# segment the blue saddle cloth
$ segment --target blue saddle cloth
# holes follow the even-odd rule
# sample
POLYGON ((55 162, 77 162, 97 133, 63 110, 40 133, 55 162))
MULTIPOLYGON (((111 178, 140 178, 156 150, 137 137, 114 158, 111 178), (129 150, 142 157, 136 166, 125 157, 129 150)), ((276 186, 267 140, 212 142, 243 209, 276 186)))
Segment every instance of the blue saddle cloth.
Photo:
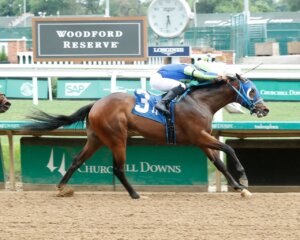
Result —
MULTIPOLYGON (((166 117, 160 112, 155 108, 156 103, 161 100, 162 96, 153 95, 147 91, 140 89, 136 89, 138 90, 135 90, 134 94, 136 98, 136 103, 133 109, 132 108, 132 113, 139 116, 153 120, 162 124, 165 125, 166 121, 166 117)), ((170 105, 171 109, 170 108, 172 115, 172 121, 174 124, 174 107, 175 103, 173 100, 170 105)))
MULTIPOLYGON (((162 96, 153 95, 147 91, 140 89, 136 89, 138 90, 135 90, 134 94, 136 98, 136 102, 132 110, 132 113, 139 116, 158 122, 164 125, 165 126, 167 122, 167 120, 165 116, 159 111, 155 108, 156 103, 161 100, 162 96)), ((170 102, 171 120, 172 124, 174 124, 174 113, 175 101, 170 102)), ((167 138, 168 140, 168 135, 167 138)))

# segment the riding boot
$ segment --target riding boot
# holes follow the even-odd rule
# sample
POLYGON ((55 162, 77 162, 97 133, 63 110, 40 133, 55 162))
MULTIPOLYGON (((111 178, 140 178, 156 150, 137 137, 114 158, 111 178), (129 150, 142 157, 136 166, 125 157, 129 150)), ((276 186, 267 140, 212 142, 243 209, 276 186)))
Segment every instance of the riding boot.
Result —
POLYGON ((167 105, 176 97, 184 92, 186 90, 180 85, 178 86, 177 86, 168 91, 162 98, 155 106, 156 109, 160 111, 164 114, 166 115, 170 115, 170 111, 168 109, 167 105))

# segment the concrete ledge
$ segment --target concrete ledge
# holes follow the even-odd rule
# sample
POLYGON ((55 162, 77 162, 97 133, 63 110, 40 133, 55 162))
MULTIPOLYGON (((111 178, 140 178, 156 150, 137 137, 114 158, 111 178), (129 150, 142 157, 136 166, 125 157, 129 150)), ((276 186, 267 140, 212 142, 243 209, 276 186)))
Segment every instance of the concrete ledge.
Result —
MULTIPOLYGON (((133 185, 133 187, 136 191, 153 192, 207 192, 208 190, 208 186, 206 185, 193 185, 171 186, 163 185, 159 186, 149 185, 146 186, 142 185, 133 185)), ((69 184, 71 185, 66 185, 72 188, 76 191, 114 191, 118 192, 125 191, 124 187, 121 185, 116 185, 115 187, 111 185, 83 185, 85 186, 77 185, 73 185, 69 184)), ((56 185, 52 184, 39 184, 23 183, 23 191, 55 191, 57 190, 56 185)))
MULTIPOLYGON (((39 184, 23 183, 22 189, 24 190, 22 191, 56 191, 57 189, 56 184, 39 184)), ((112 191, 114 190, 112 185, 83 185, 85 186, 77 185, 70 185, 72 184, 66 186, 73 188, 76 191, 112 191)))
MULTIPOLYGON (((146 185, 148 186, 142 185, 133 185, 133 187, 136 191, 151 192, 208 192, 208 186, 206 185, 161 185, 160 186, 154 185, 146 185)), ((116 191, 125 191, 122 185, 116 185, 115 190, 116 191)))

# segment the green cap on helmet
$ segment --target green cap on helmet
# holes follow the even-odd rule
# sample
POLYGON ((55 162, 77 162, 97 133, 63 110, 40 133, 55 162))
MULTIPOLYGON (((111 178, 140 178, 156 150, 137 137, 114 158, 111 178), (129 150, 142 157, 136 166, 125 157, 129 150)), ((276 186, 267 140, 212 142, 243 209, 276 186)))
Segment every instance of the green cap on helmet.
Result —
POLYGON ((200 59, 207 62, 213 62, 215 59, 209 54, 205 55, 205 56, 200 59))

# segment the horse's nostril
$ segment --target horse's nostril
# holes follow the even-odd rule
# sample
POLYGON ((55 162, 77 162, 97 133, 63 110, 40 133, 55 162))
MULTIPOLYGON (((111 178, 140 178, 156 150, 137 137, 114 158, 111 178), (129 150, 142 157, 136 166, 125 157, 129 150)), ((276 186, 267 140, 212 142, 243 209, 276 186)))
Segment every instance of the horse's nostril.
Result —
POLYGON ((7 106, 11 106, 11 103, 9 102, 7 102, 3 105, 7 106))

